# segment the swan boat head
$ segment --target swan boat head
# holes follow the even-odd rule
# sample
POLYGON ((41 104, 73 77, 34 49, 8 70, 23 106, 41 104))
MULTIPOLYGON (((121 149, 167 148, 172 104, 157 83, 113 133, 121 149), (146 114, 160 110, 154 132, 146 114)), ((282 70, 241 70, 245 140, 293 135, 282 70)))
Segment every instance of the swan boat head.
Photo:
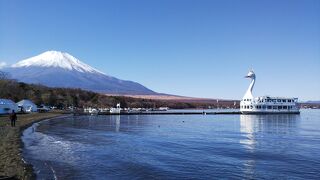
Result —
POLYGON ((245 77, 246 78, 250 78, 254 79, 256 77, 254 71, 252 70, 251 69, 245 77))
POLYGON ((248 99, 252 100, 254 98, 252 94, 253 89, 255 82, 256 76, 253 70, 250 70, 246 76, 244 77, 246 78, 250 78, 252 80, 243 98, 244 99, 248 99))

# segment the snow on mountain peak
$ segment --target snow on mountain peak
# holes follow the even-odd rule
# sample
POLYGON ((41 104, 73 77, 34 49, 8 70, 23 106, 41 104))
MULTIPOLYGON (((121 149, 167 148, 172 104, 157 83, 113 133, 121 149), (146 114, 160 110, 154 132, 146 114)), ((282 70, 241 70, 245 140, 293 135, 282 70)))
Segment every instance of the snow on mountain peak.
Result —
POLYGON ((73 70, 81 72, 97 73, 104 74, 98 70, 82 62, 68 53, 57 51, 48 51, 41 54, 21 61, 11 66, 14 68, 27 67, 39 66, 37 67, 49 67, 62 68, 68 70, 73 70))

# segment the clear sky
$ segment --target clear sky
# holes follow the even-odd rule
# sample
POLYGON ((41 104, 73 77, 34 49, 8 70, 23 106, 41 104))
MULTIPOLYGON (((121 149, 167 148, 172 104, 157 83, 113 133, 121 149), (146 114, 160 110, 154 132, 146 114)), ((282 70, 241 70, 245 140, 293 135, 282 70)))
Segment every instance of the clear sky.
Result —
POLYGON ((314 0, 164 0, 102 0, 98 1, 90 0, 86 1, 72 0, 34 0, 30 1, 0 0, 0 66, 13 64, 18 61, 41 53, 48 50, 55 50, 67 52, 84 62, 110 75, 123 79, 136 81, 157 92, 197 97, 237 99, 241 99, 249 85, 249 81, 243 78, 252 67, 257 75, 257 82, 254 91, 254 95, 290 96, 298 97, 302 100, 320 100, 320 0, 314 0))

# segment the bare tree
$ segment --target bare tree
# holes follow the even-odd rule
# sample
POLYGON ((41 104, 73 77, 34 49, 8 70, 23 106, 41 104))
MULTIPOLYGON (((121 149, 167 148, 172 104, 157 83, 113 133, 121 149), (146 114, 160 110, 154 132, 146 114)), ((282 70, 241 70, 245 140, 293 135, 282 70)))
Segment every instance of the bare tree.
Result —
POLYGON ((0 80, 5 80, 9 78, 9 74, 6 72, 0 71, 0 80))

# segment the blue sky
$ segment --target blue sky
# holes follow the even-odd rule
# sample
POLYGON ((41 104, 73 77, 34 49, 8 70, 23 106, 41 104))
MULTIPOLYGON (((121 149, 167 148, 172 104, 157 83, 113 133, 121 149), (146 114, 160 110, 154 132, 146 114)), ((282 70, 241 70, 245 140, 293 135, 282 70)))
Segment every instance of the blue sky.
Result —
POLYGON ((290 96, 298 97, 302 100, 320 100, 320 0, 314 0, 199 0, 129 0, 95 1, 57 0, 53 1, 45 0, 22 1, 10 0, 0 0, 0 66, 5 63, 9 65, 21 60, 41 53, 48 50, 57 50, 69 53, 86 63, 110 75, 123 79, 136 81, 158 92, 197 97, 237 99, 241 99, 249 85, 249 81, 243 78, 251 67, 257 73, 257 81, 254 91, 254 95, 290 96))

